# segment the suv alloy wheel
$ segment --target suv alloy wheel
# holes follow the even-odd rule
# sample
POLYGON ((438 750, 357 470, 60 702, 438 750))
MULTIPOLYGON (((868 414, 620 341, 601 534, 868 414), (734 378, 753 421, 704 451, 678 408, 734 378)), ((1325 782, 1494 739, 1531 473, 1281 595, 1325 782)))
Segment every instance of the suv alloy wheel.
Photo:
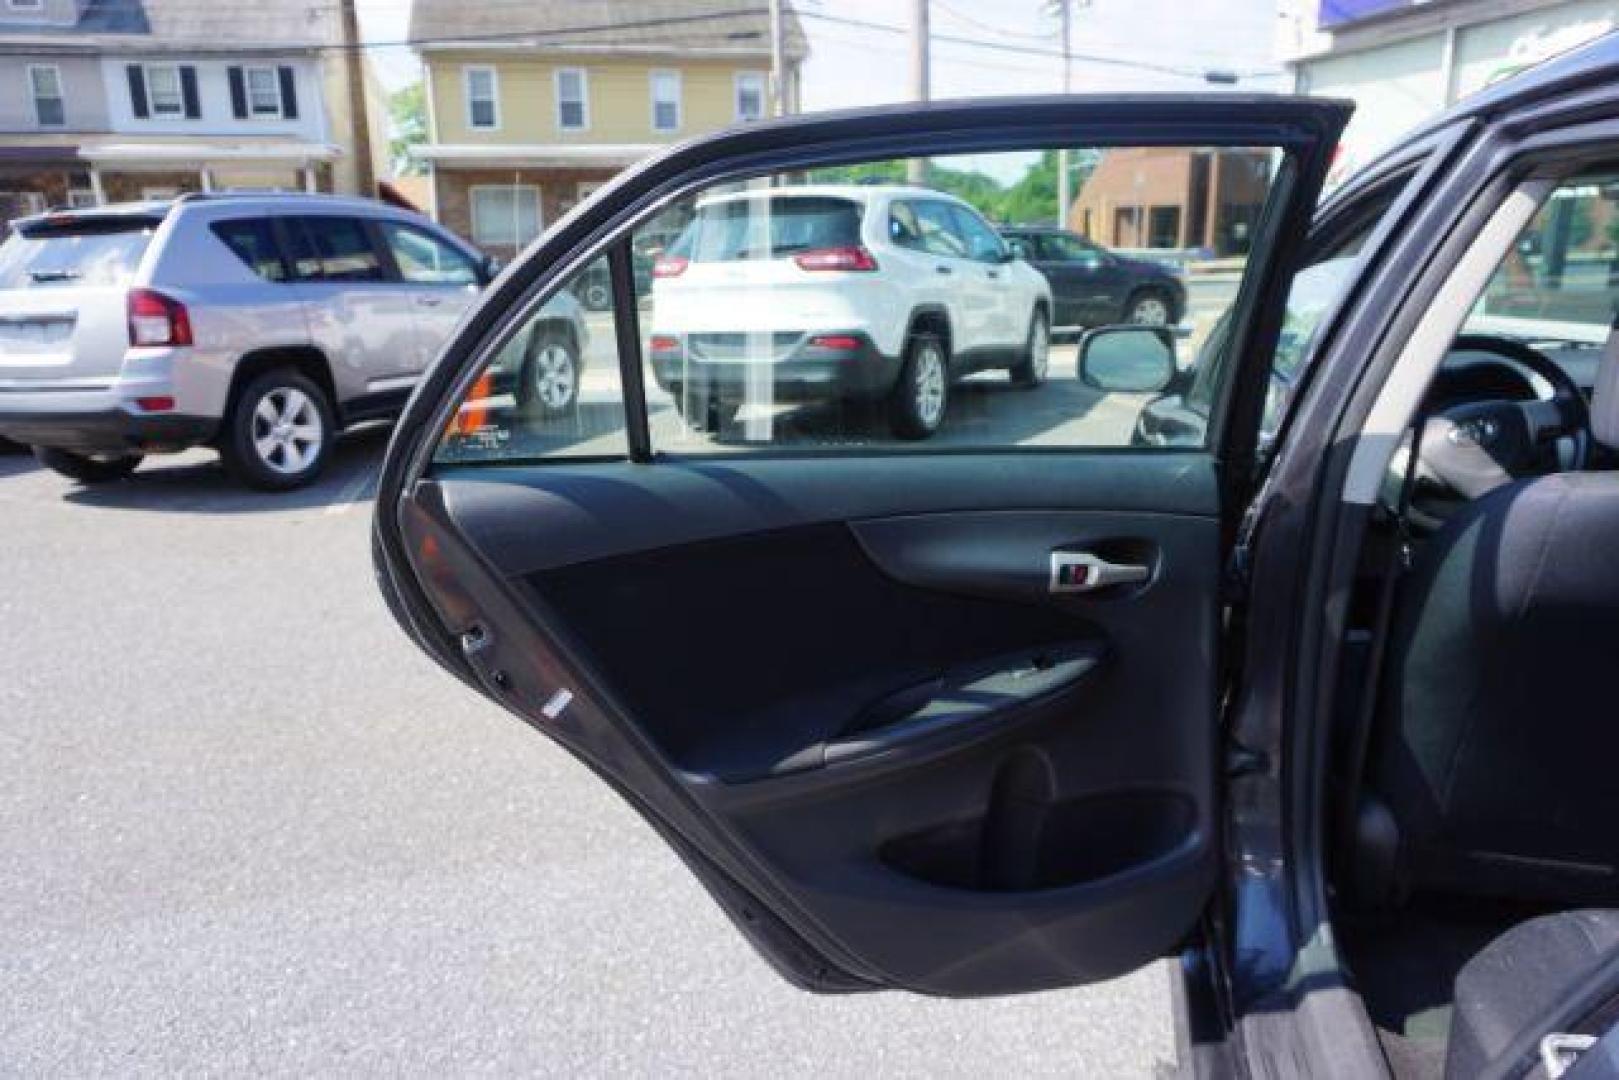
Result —
POLYGON ((1126 314, 1125 322, 1142 325, 1167 325, 1170 321, 1170 305, 1164 296, 1156 290, 1142 290, 1132 296, 1126 314))
POLYGON ((895 435, 903 439, 915 440, 924 439, 935 433, 941 425, 948 405, 950 385, 948 354, 943 340, 936 334, 924 331, 913 335, 908 346, 904 363, 889 408, 890 425, 895 435))
POLYGON ((579 366, 577 350, 566 335, 556 330, 538 330, 531 340, 523 366, 517 389, 518 403, 525 411, 542 416, 559 416, 569 412, 577 405, 579 388, 579 366))
POLYGON ((310 484, 324 468, 335 428, 332 410, 324 391, 305 375, 290 369, 276 369, 254 378, 243 391, 226 420, 220 441, 220 453, 228 470, 248 485, 264 490, 286 490, 310 484))
POLYGON ((1043 384, 1048 376, 1050 357, 1050 331, 1047 316, 1043 310, 1037 308, 1031 318, 1024 359, 1012 369, 1011 375, 1014 385, 1025 388, 1034 388, 1043 384))

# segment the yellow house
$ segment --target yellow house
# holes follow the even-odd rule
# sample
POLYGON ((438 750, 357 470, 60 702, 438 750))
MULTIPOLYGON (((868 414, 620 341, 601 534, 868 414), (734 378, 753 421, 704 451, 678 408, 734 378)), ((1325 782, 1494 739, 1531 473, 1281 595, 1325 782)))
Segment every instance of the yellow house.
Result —
MULTIPOLYGON (((537 0, 533 3, 469 4, 462 0, 413 0, 410 32, 423 58, 430 140, 415 151, 431 172, 432 216, 495 255, 507 258, 608 178, 668 143, 769 115, 773 106, 771 27, 767 9, 717 12, 707 0, 640 5, 604 0, 537 0)), ((796 111, 800 65, 808 49, 790 5, 783 1, 782 111, 796 111)))

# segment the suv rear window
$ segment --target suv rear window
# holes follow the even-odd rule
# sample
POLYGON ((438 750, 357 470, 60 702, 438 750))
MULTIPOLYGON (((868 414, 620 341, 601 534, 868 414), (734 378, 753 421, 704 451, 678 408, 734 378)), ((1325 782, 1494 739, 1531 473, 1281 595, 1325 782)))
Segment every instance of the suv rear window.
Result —
POLYGON ((731 200, 703 205, 671 252, 695 262, 717 262, 747 259, 780 258, 813 249, 853 246, 860 244, 861 207, 856 203, 843 198, 810 196, 777 196, 731 200))
POLYGON ((147 247, 157 223, 147 218, 112 220, 82 220, 69 224, 39 223, 17 229, 0 247, 0 289, 22 289, 61 286, 120 286, 129 282, 147 247))
POLYGON ((288 280, 288 268, 276 239, 271 221, 265 217, 214 222, 210 229, 245 265, 261 278, 276 282, 288 280))

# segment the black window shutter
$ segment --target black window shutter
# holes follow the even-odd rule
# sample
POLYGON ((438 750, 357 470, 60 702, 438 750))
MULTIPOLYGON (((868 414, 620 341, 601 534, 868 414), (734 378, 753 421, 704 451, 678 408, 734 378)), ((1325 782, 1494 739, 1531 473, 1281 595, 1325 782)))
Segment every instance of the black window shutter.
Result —
POLYGON ((248 114, 243 68, 231 65, 228 69, 229 89, 233 116, 238 119, 246 119, 248 114))
POLYGON ((150 116, 143 68, 137 64, 126 65, 126 73, 128 81, 133 115, 137 118, 146 118, 150 116))
POLYGON ((278 69, 283 117, 295 120, 298 116, 294 72, 293 67, 282 65, 278 69))
POLYGON ((184 116, 189 119, 198 119, 201 115, 200 104, 198 94, 196 71, 193 66, 186 65, 179 68, 184 107, 184 116))

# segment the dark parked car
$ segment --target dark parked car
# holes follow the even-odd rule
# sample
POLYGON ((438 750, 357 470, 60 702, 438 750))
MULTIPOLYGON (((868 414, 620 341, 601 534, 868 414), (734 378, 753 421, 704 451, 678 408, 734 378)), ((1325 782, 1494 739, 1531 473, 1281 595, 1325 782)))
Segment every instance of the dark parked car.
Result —
POLYGON ((1053 290, 1056 309, 1054 331, 1124 323, 1170 326, 1179 322, 1185 314, 1186 290, 1179 277, 1162 265, 1146 260, 1129 258, 1107 250, 1070 231, 1050 227, 1008 226, 999 229, 1014 251, 1046 276, 1053 290))
MULTIPOLYGON (((820 992, 892 989, 980 997, 1091 983, 1172 955, 1180 1064, 1196 1076, 1611 1076, 1619 1053, 1619 790, 1612 668, 1619 649, 1619 479, 1594 449, 1619 447, 1619 331, 1578 359, 1555 357, 1480 320, 1501 290, 1608 290, 1604 229, 1584 232, 1591 256, 1549 268, 1525 236, 1568 231, 1562 204, 1606 189, 1619 143, 1619 37, 1608 37, 1486 90, 1426 125, 1315 207, 1349 105, 1311 98, 1202 94, 937 103, 763 122, 684 144, 652 160, 527 252, 463 324, 409 404, 380 474, 374 542, 379 582, 401 627, 445 669, 577 756, 652 824, 764 957, 797 986, 820 992), (978 411, 955 439, 921 449, 841 436, 802 447, 777 438, 767 362, 753 363, 748 443, 715 449, 679 440, 646 385, 635 303, 614 303, 623 387, 586 405, 616 421, 605 437, 553 420, 536 431, 467 396, 488 363, 584 259, 607 256, 616 293, 632 288, 631 233, 673 192, 795 174, 879 147, 887 159, 1118 146, 1121 132, 1154 147, 1271 147, 1281 161, 1231 315, 1196 370, 1196 425, 1171 446, 1128 446, 1135 411, 1176 376, 1172 335, 1161 327, 1099 327, 1079 344, 1080 379, 1108 393, 1050 398, 997 444, 978 411), (1302 325, 1287 300, 1297 274, 1336 263, 1342 271, 1302 325), (1095 422, 1065 429, 1064 406, 1095 422)), ((769 313, 770 293, 739 276, 738 305, 769 313)), ((942 344, 953 327, 931 320, 914 332, 942 344)))

